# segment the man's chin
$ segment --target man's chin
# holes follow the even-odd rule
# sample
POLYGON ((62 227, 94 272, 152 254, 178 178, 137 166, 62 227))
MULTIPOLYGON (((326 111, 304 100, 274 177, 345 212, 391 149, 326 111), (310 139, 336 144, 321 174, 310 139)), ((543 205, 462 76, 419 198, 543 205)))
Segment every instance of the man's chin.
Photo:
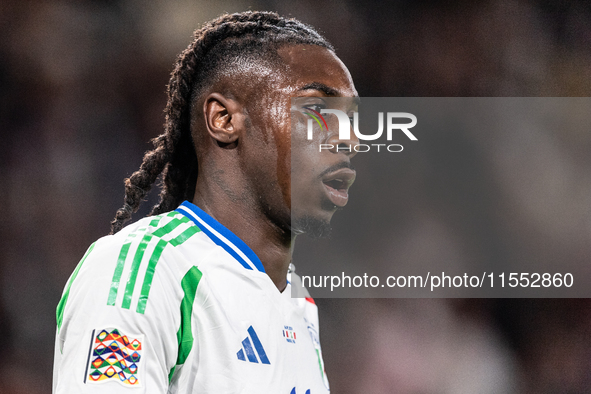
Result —
POLYGON ((325 238, 329 237, 332 231, 330 221, 311 216, 304 216, 297 219, 292 219, 292 234, 298 235, 305 233, 310 237, 314 239, 325 238))

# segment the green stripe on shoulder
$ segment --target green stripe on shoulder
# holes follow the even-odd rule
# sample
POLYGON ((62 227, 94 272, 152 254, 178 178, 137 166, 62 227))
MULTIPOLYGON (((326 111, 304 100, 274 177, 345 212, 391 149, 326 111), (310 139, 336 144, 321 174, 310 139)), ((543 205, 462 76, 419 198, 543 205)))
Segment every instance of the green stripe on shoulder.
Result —
MULTIPOLYGON (((129 250, 136 236, 144 234, 142 241, 144 241, 146 236, 150 229, 150 227, 157 227, 161 220, 165 217, 170 217, 176 214, 174 211, 167 214, 163 214, 152 217, 148 226, 143 228, 138 229, 128 235, 120 251, 117 261, 108 295, 107 305, 114 306, 116 302, 121 279, 123 273, 129 250)), ((140 245, 141 247, 141 240, 140 245)), ((137 257, 137 250, 136 255, 137 257)))
POLYGON ((155 271, 156 265, 159 260, 161 256, 163 251, 167 244, 168 243, 160 238, 150 258, 144 279, 144 283, 143 283, 140 296, 137 307, 136 312, 143 314, 145 310, 152 282, 155 271))
MULTIPOLYGON (((145 313, 146 306, 157 264, 162 254, 165 247, 169 244, 175 247, 185 242, 195 234, 201 231, 196 225, 191 225, 179 235, 169 241, 165 241, 160 239, 153 252, 148 264, 137 307, 136 312, 143 314, 145 313)), ((186 221, 182 222, 186 224, 186 221)))
POLYGON ((194 265, 185 275, 180 283, 183 290, 184 296, 181 303, 180 309, 181 317, 181 321, 177 336, 179 346, 178 350, 177 365, 183 364, 186 360, 192 348, 194 340, 192 332, 191 321, 191 317, 193 309, 193 304, 198 286, 202 276, 202 272, 194 265))
POLYGON ((201 231, 199 227, 195 225, 192 225, 185 230, 179 235, 173 239, 172 239, 168 242, 174 247, 179 246, 190 238, 195 234, 201 231))
POLYGON ((132 242, 136 234, 134 233, 128 235, 128 237, 125 241, 121 249, 111 283, 107 305, 115 305, 118 290, 125 262, 128 253, 132 242))
POLYGON ((93 249, 96 244, 96 241, 88 249, 83 257, 78 264, 73 273, 67 285, 64 293, 58 304, 56 311, 56 318, 58 330, 59 331, 63 322, 63 316, 65 307, 69 294, 71 286, 84 262, 93 249))
POLYGON ((152 234, 146 233, 140 242, 135 255, 132 262, 130 275, 128 279, 123 298, 122 304, 122 308, 126 309, 130 309, 131 300, 135 286, 139 270, 140 265, 144 255, 146 249, 152 238, 152 234))
POLYGON ((180 225, 189 221, 188 217, 183 216, 182 218, 175 218, 171 220, 168 224, 160 228, 153 232, 153 235, 157 237, 161 237, 171 232, 175 229, 180 225))
POLYGON ((126 283, 121 303, 121 308, 130 309, 133 296, 137 287, 137 281, 140 271, 146 269, 137 304, 136 312, 144 314, 157 265, 165 249, 169 244, 173 247, 179 246, 201 230, 190 219, 175 211, 165 214, 154 216, 148 226, 136 230, 128 235, 121 248, 110 287, 107 305, 114 306, 117 301, 118 291, 121 285, 121 279, 125 270, 129 270, 129 276, 126 283), (131 265, 126 268, 126 263, 129 257, 130 251, 134 242, 137 246, 134 252, 132 252, 131 265), (155 245, 153 251, 145 253, 151 245, 155 245), (165 218, 172 218, 167 222, 161 220, 165 218), (171 234, 176 231, 175 235, 171 238, 171 234))

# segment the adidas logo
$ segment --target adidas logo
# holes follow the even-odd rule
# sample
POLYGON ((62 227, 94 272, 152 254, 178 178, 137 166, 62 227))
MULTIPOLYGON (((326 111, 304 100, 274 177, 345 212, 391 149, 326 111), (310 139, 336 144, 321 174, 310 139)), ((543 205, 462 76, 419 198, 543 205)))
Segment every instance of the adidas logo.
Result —
POLYGON ((251 325, 247 330, 249 334, 242 342, 242 347, 237 353, 237 359, 244 361, 248 361, 252 363, 259 363, 259 359, 262 364, 270 364, 265 351, 255 331, 251 325))
MULTIPOLYGON (((294 387, 290 393, 291 394, 297 394, 296 392, 296 388, 294 387)), ((305 394, 310 394, 311 392, 309 388, 308 390, 306 390, 305 394)))

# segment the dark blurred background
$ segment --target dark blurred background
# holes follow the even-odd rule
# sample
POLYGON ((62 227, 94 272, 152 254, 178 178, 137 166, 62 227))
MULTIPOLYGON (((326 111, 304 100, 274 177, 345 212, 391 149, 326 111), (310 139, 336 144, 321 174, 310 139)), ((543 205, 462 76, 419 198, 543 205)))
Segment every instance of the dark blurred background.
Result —
MULTIPOLYGON (((223 12, 264 9, 295 17, 320 29, 337 48, 337 53, 349 68, 361 96, 591 96, 591 3, 580 1, 505 0, 444 2, 430 1, 296 1, 151 1, 52 1, 3 0, 0 5, 0 201, 5 211, 0 227, 0 393, 50 393, 56 306, 69 275, 90 243, 109 231, 109 222, 124 198, 122 180, 139 166, 143 152, 151 147, 148 141, 162 131, 165 88, 176 55, 188 45, 193 29, 223 12)), ((319 300, 323 353, 333 393, 591 393, 591 303, 588 299, 410 300, 363 299, 359 300, 319 300)), ((542 153, 557 155, 565 170, 545 173, 530 195, 517 195, 502 164, 504 159, 527 166, 527 155, 487 157, 483 146, 497 143, 494 138, 460 137, 484 172, 500 171, 494 192, 509 201, 535 207, 518 219, 523 231, 534 231, 552 243, 552 229, 565 221, 534 204, 536 191, 545 187, 577 189, 567 211, 588 230, 575 236, 560 256, 566 261, 589 257, 591 133, 563 134, 550 141, 532 136, 528 144, 542 153)), ((395 191, 401 218, 390 226, 393 233, 404 235, 404 253, 412 253, 426 236, 446 242, 451 238, 459 245, 469 244, 471 226, 450 222, 446 212, 461 210, 465 202, 448 196, 424 198, 425 184, 415 189, 395 191)), ((455 162, 425 156, 420 179, 453 179, 455 162)), ((518 212, 500 209, 493 198, 481 219, 502 222, 504 216, 518 212)), ((509 245, 524 253, 535 253, 537 245, 509 245)), ((412 176, 404 168, 393 177, 412 176)))

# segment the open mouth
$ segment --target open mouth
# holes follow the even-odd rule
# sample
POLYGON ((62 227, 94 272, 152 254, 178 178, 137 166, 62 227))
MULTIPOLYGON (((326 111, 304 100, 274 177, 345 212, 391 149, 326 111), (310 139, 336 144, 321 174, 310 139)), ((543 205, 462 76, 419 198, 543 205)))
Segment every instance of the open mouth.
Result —
POLYGON ((349 196, 348 195, 348 190, 355 180, 355 171, 348 168, 344 168, 327 175, 323 177, 322 181, 330 201, 337 207, 343 207, 347 204, 349 196))

